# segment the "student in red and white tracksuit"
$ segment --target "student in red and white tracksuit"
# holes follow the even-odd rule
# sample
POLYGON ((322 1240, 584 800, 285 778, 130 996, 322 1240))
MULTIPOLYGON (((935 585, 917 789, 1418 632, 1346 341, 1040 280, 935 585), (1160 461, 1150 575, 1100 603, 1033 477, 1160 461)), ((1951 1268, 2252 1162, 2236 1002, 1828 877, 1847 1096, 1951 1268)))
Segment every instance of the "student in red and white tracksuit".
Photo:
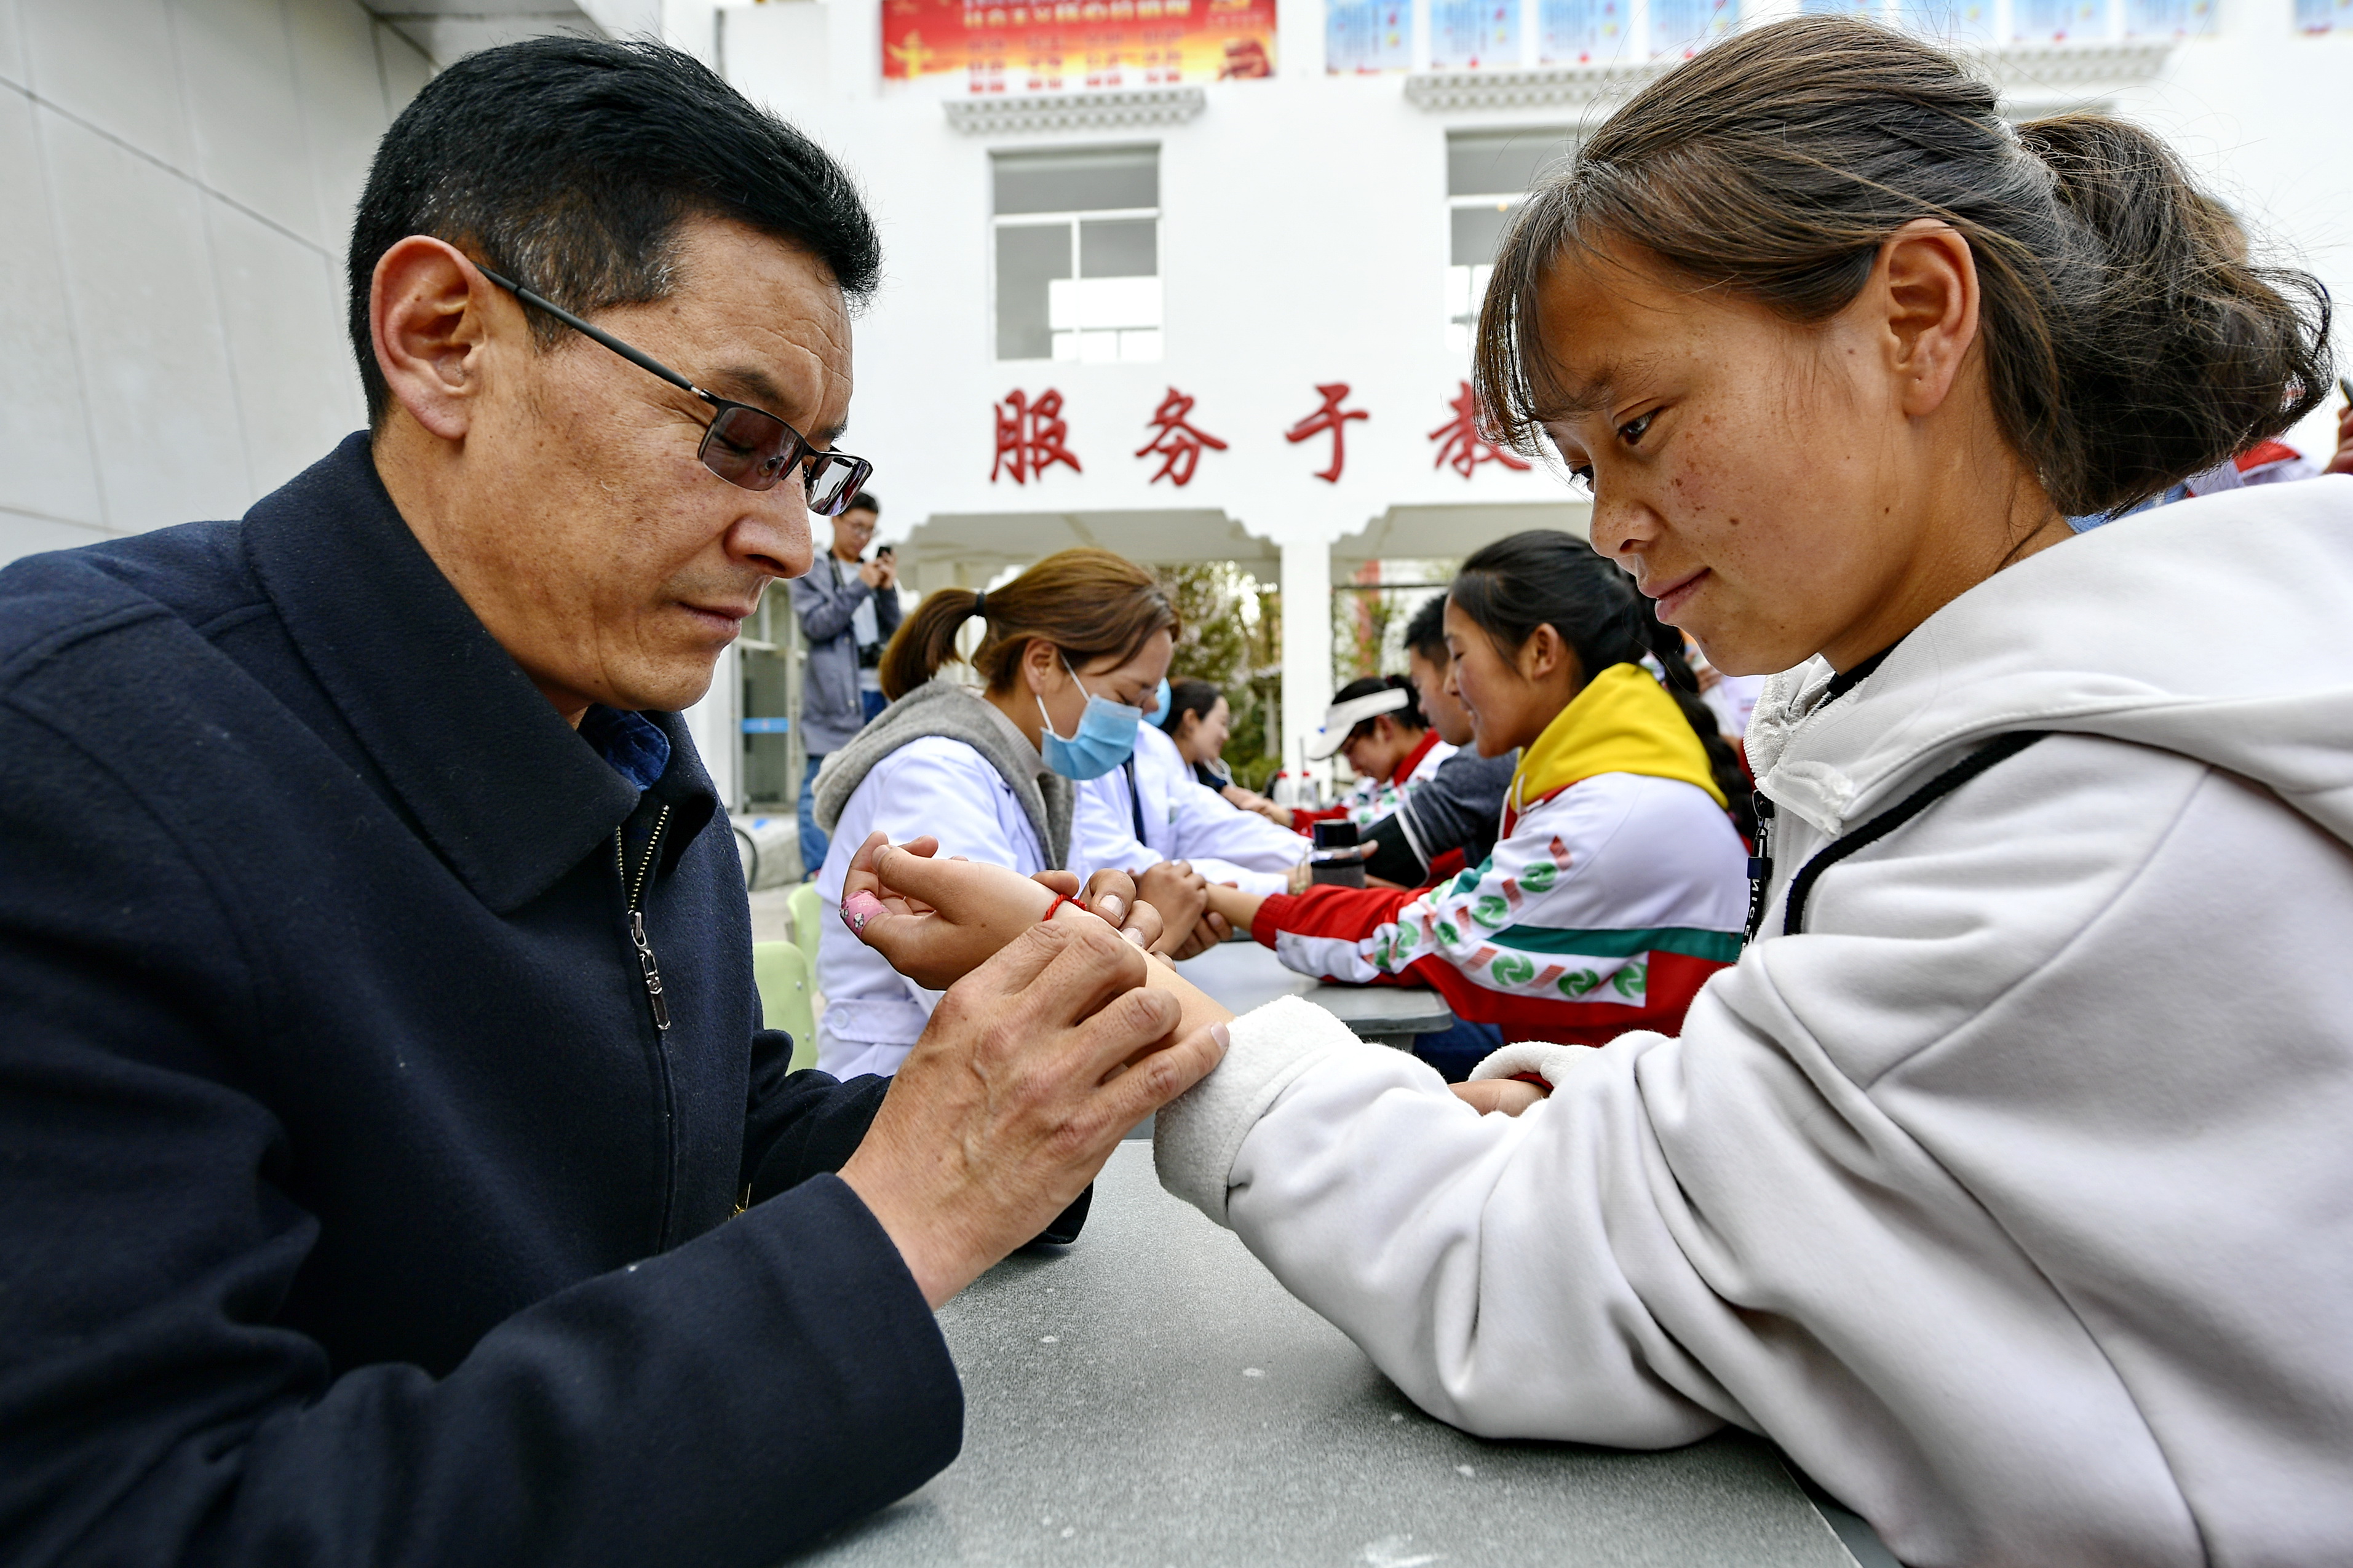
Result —
POLYGON ((1405 676, 1366 677, 1342 687, 1327 711, 1324 723, 1303 745, 1307 758, 1319 762, 1336 754, 1345 758, 1359 780, 1350 794, 1330 807, 1278 809, 1278 820, 1306 836, 1317 821, 1346 819, 1366 829, 1388 816, 1458 749, 1443 741, 1422 712, 1412 682, 1405 676))
POLYGON ((1486 756, 1524 749, 1504 804, 1501 839, 1485 863, 1438 886, 1411 890, 1319 887, 1260 900, 1220 889, 1211 902, 1297 971, 1346 983, 1424 983, 1442 992, 1460 1020, 1500 1026, 1505 1038, 1598 1045, 1631 1027, 1673 1031, 1706 976, 1736 959, 1746 897, 1746 848, 1725 806, 1737 768, 1694 689, 1674 696, 1637 659, 1658 661, 1642 633, 1655 630, 1687 679, 1677 633, 1656 626, 1620 573, 1567 534, 1541 531, 1507 539, 1472 556, 1451 591, 1444 626, 1454 658, 1450 685, 1471 711, 1476 747, 1486 756))

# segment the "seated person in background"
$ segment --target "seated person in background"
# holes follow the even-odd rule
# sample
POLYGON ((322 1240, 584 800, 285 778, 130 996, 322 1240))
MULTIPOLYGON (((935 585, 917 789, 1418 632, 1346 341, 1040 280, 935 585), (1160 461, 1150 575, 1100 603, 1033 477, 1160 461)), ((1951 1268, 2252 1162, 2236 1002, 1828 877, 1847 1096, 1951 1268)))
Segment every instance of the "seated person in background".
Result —
MULTIPOLYGON (((1365 861, 1368 880, 1394 887, 1415 888, 1443 880, 1485 860, 1496 843, 1504 796, 1518 761, 1515 751, 1487 758, 1475 751, 1470 713, 1450 689, 1451 661, 1442 627, 1446 595, 1438 595, 1420 606, 1407 626, 1408 676, 1432 731, 1452 751, 1391 815, 1377 822, 1364 837, 1369 849, 1365 861)), ((1302 877, 1289 889, 1297 892, 1308 884, 1302 877)))
POLYGON ((1441 741, 1419 707, 1412 681, 1403 675, 1365 677, 1343 686, 1328 709, 1322 727, 1303 744, 1307 759, 1318 762, 1342 754, 1357 778, 1349 794, 1329 807, 1283 807, 1268 801, 1252 806, 1271 820, 1306 836, 1317 821, 1345 819, 1365 829, 1392 813, 1409 792, 1429 779, 1456 748, 1441 741))
MULTIPOLYGON (((1083 875, 1112 867, 1142 878, 1162 861, 1184 863, 1207 881, 1224 883, 1263 894, 1285 890, 1292 869, 1303 863, 1306 847, 1296 834, 1238 807, 1196 781, 1181 752, 1157 724, 1140 725, 1134 752, 1122 766, 1078 788, 1073 864, 1083 875)), ((1206 691, 1222 706, 1213 689, 1199 681, 1165 687, 1155 714, 1168 711, 1175 690, 1206 691)), ((1223 940, 1229 929, 1219 919, 1196 935, 1204 942, 1223 940)))
POLYGON ((1443 611, 1453 688, 1470 712, 1478 752, 1491 757, 1521 749, 1493 853, 1449 884, 1417 891, 1319 886, 1267 900, 1213 887, 1209 903, 1299 972, 1349 983, 1419 983, 1440 989, 1460 1019, 1501 1026, 1511 1037, 1598 1045, 1631 1027, 1673 1032, 1704 978, 1737 957, 1746 900, 1746 850, 1726 806, 1744 784, 1682 657, 1682 634, 1656 623, 1623 573, 1566 532, 1531 530, 1489 545, 1467 559, 1443 611), (1663 688, 1642 661, 1663 664, 1682 683, 1663 688))
POLYGON ((1222 750, 1230 734, 1231 710, 1227 698, 1210 682, 1188 678, 1171 682, 1169 698, 1156 721, 1200 784, 1221 794, 1236 787, 1230 768, 1223 762, 1222 750))
MULTIPOLYGON (((825 901, 839 907, 848 862, 871 834, 937 839, 942 854, 1008 867, 1025 875, 1073 868, 1073 784, 1117 770, 1170 659, 1177 614, 1150 572, 1108 551, 1077 548, 1053 554, 986 595, 953 586, 929 594, 894 636, 879 667, 891 707, 828 758, 816 781, 816 817, 832 839, 817 887, 825 901), (971 662, 987 683, 984 691, 937 677, 965 621, 978 616, 987 627, 971 662)), ((828 1004, 818 1028, 818 1067, 839 1077, 894 1072, 932 1016, 939 994, 911 983, 837 922, 828 920, 820 931, 817 983, 828 1004)), ((1183 944, 1201 921, 1200 880, 1165 871, 1140 891, 1166 921, 1166 942, 1183 944)))

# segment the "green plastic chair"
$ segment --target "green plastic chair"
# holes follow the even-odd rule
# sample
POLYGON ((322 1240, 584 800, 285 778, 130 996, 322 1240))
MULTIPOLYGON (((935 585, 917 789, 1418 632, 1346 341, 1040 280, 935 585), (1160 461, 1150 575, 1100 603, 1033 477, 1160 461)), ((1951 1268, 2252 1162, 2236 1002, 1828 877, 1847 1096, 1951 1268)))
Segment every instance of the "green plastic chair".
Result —
POLYGON ((806 960, 808 973, 813 977, 818 964, 820 924, 826 907, 814 881, 799 884, 787 898, 787 910, 791 921, 793 940, 806 960))
POLYGON ((815 1066, 818 1053, 810 968, 799 947, 789 942, 765 942, 753 944, 755 984, 761 1000, 765 1027, 787 1031, 795 1042, 789 1068, 796 1072, 815 1066))

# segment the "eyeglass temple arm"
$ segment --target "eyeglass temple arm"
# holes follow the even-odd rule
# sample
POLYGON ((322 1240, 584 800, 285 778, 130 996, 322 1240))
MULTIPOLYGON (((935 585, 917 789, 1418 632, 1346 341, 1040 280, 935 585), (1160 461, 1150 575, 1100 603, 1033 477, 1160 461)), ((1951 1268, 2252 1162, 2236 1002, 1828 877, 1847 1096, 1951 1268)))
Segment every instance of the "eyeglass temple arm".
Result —
POLYGON ((526 303, 549 313, 565 324, 683 391, 714 404, 718 401, 681 375, 643 353, 536 293, 478 263, 480 272, 526 303))

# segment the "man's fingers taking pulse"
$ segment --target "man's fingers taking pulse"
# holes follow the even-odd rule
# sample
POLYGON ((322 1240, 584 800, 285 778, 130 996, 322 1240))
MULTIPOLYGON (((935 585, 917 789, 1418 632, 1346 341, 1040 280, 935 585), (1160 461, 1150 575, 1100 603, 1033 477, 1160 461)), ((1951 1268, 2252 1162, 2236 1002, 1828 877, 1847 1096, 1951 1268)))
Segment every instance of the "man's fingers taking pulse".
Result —
POLYGON ((1080 900, 1083 907, 1118 927, 1123 926, 1135 901, 1136 890, 1134 879, 1124 870, 1108 867, 1092 874, 1080 900))

